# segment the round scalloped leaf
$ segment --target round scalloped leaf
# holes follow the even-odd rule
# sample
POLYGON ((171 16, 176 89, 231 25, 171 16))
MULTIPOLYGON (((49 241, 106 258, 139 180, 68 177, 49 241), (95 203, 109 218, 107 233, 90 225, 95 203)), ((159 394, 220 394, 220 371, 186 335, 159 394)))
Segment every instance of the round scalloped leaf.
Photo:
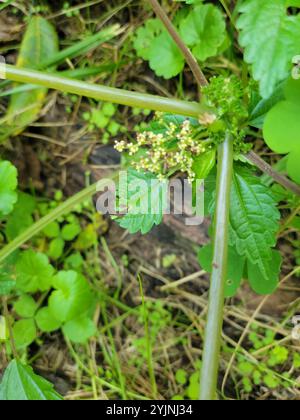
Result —
POLYGON ((87 342, 89 338, 95 335, 97 331, 96 327, 93 321, 89 317, 83 316, 76 319, 70 321, 66 323, 63 327, 63 331, 64 335, 74 343, 83 344, 87 342))
POLYGON ((0 217, 5 216, 12 212, 14 205, 17 201, 17 195, 16 191, 17 185, 17 170, 10 162, 6 161, 2 161, 0 164, 0 217))
POLYGON ((47 256, 41 253, 38 253, 32 250, 29 250, 22 253, 18 259, 16 266, 16 276, 17 288, 22 291, 26 293, 34 293, 38 291, 47 291, 51 286, 53 276, 54 272, 54 268, 50 264, 47 256))
POLYGON ((163 30, 163 26, 159 19, 148 19, 144 26, 139 28, 136 32, 136 35, 134 41, 134 47, 137 51, 137 55, 145 60, 150 60, 150 52, 152 43, 157 35, 163 30))
POLYGON ((90 287, 85 277, 73 271, 62 271, 55 276, 53 283, 54 288, 58 289, 52 293, 49 299, 49 308, 53 316, 62 322, 67 322, 76 318, 83 313, 87 312, 92 306, 94 301, 94 297, 90 287))
POLYGON ((14 304, 14 309, 16 313, 20 316, 24 318, 30 318, 34 317, 34 315, 38 308, 38 304, 35 301, 32 296, 25 294, 24 293, 14 304))
POLYGON ((212 4, 208 4, 195 7, 183 21, 180 27, 181 36, 188 46, 192 47, 193 53, 198 60, 204 61, 208 58, 216 55, 226 36, 226 26, 224 18, 220 10, 212 4))
POLYGON ((182 53, 174 41, 168 33, 165 30, 163 33, 153 40, 150 55, 150 66, 152 70, 154 70, 157 75, 169 79, 176 76, 184 69, 185 61, 182 53))
POLYGON ((37 336, 37 333, 35 323, 33 319, 24 319, 26 320, 21 320, 16 322, 13 327, 13 335, 15 343, 17 349, 23 349, 29 346, 33 343, 37 336))
POLYGON ((39 329, 43 332, 45 332, 49 333, 58 330, 61 326, 61 322, 56 319, 53 315, 48 306, 40 309, 37 313, 35 317, 35 320, 39 329))

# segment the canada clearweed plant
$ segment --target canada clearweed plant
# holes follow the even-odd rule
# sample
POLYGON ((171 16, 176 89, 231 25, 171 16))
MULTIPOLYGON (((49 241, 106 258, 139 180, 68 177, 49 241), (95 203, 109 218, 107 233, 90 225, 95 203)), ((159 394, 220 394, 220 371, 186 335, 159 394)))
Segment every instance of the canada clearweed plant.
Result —
MULTIPOLYGON (((186 177, 195 193, 197 179, 205 181, 205 215, 211 217, 210 242, 198 251, 199 264, 211 277, 203 351, 192 375, 178 368, 174 382, 182 388, 182 395, 175 395, 174 399, 214 400, 222 396, 219 384, 220 350, 226 345, 221 341, 225 299, 236 295, 243 281, 247 280, 253 291, 260 295, 271 295, 278 287, 284 256, 277 245, 278 238, 284 229, 292 229, 296 264, 292 274, 299 273, 299 238, 300 174, 298 164, 300 157, 300 80, 297 76, 295 57, 300 55, 300 2, 296 0, 241 0, 231 9, 226 1, 178 0, 171 20, 157 0, 150 0, 146 5, 156 13, 133 32, 132 43, 136 55, 147 63, 156 76, 167 80, 179 76, 178 99, 100 85, 82 79, 110 70, 96 66, 85 72, 84 66, 77 69, 71 61, 122 35, 125 28, 113 24, 71 46, 61 48, 55 26, 39 12, 30 17, 18 54, 16 65, 4 64, 1 96, 8 96, 9 104, 1 119, 0 140, 4 144, 19 135, 39 117, 50 89, 73 95, 89 99, 91 107, 80 115, 89 132, 100 132, 103 145, 115 137, 114 148, 126 158, 129 179, 140 180, 152 188, 152 199, 158 204, 156 212, 131 212, 113 217, 116 223, 130 233, 146 234, 163 221, 167 192, 159 186, 179 175, 186 177), (116 116, 122 106, 130 107, 145 118, 135 134, 127 137, 116 116), (188 64, 199 92, 199 101, 191 101, 188 93, 184 94, 183 72, 188 64), (284 155, 273 167, 256 154, 255 139, 264 143, 265 154, 284 155), (290 209, 288 220, 281 218, 281 209, 290 209), (67 72, 58 69, 65 63, 72 64, 67 72)), ((0 318, 0 341, 4 342, 11 362, 4 373, 0 387, 0 399, 54 400, 61 399, 49 382, 38 376, 24 363, 26 351, 42 334, 61 331, 74 358, 91 377, 123 398, 140 398, 137 392, 127 392, 119 360, 114 350, 106 356, 119 382, 101 379, 82 363, 73 346, 78 344, 85 345, 98 334, 93 318, 102 296, 79 270, 86 264, 84 258, 96 247, 98 231, 105 233, 108 228, 106 220, 96 210, 92 200, 106 180, 90 185, 64 202, 59 190, 50 204, 31 194, 22 192, 18 186, 18 170, 6 157, 0 163, 0 219, 1 225, 0 280, 3 314, 0 318)), ((250 325, 251 354, 263 350, 263 359, 259 366, 237 349, 237 377, 242 383, 242 392, 249 393, 260 384, 272 388, 295 385, 290 373, 281 376, 272 370, 291 361, 293 370, 299 369, 299 353, 271 343, 275 338, 274 330, 261 331, 258 326, 250 325)), ((151 395, 155 399, 159 396, 152 359, 152 348, 160 331, 170 323, 169 313, 160 302, 145 302, 142 298, 142 305, 136 315, 147 333, 132 342, 140 358, 132 356, 129 362, 139 370, 141 364, 147 364, 151 385, 151 395)), ((62 12, 69 18, 78 18, 81 8, 64 1, 62 12)), ((138 207, 143 199, 141 192, 127 190, 129 201, 138 207)), ((121 279, 119 268, 103 243, 117 278, 121 279)), ((143 298, 142 280, 138 279, 143 298)), ((119 281, 117 293, 123 288, 119 281)), ((110 179, 117 180, 117 172, 110 179)))

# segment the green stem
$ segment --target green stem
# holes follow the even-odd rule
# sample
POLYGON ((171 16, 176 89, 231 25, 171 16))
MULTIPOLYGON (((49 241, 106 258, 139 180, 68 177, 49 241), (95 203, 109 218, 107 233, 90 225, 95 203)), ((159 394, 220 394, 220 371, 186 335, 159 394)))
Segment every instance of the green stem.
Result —
POLYGON ((225 283, 227 279, 228 242, 229 230, 228 232, 230 200, 230 196, 233 168, 233 142, 229 135, 228 135, 224 143, 219 147, 218 164, 217 191, 217 199, 215 217, 213 269, 211 277, 210 296, 209 300, 203 356, 201 380, 200 400, 215 400, 217 396, 216 392, 217 388, 217 383, 223 319, 224 299, 224 295, 225 283))
POLYGON ((169 113, 173 113, 198 118, 202 113, 213 112, 211 108, 197 103, 184 101, 141 93, 94 84, 71 79, 54 74, 27 69, 19 68, 15 66, 5 65, 6 75, 6 79, 17 82, 34 84, 48 88, 95 99, 133 107, 169 113))

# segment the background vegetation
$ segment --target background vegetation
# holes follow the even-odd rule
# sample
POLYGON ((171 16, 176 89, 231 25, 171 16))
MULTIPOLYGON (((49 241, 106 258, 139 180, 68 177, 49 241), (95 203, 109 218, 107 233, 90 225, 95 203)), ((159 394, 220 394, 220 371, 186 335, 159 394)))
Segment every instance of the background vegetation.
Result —
MULTIPOLYGON (((117 223, 97 213, 94 200, 89 198, 64 216, 60 217, 1 263, 0 272, 1 315, 0 320, 0 369, 3 381, 0 390, 0 399, 58 399, 60 395, 69 400, 104 399, 198 399, 200 375, 212 256, 209 208, 205 222, 200 228, 187 228, 180 217, 168 216, 145 237, 136 232, 129 219, 117 223), (18 395, 8 375, 39 385, 40 395, 21 389, 18 395)), ((299 311, 300 237, 298 143, 299 84, 285 80, 292 69, 290 57, 300 52, 299 2, 276 0, 260 8, 257 0, 243 1, 162 1, 165 10, 184 41, 190 48, 211 84, 205 93, 223 112, 219 118, 236 116, 235 134, 236 185, 245 181, 262 206, 249 213, 261 223, 253 244, 242 240, 237 186, 234 197, 231 223, 236 236, 229 253, 229 269, 218 389, 220 398, 230 400, 299 399, 300 369, 299 341, 292 338, 293 318, 299 311), (240 167, 250 149, 266 160, 279 177, 280 185, 267 175, 240 167), (270 19, 278 19, 284 32, 266 46, 262 35, 270 19), (242 83, 242 92, 234 82, 229 93, 224 90, 224 81, 229 77, 242 83), (256 13, 264 13, 261 28, 256 13), (267 55, 275 52, 271 66, 267 55)), ((65 93, 2 81, 0 96, 1 125, 0 198, 0 244, 2 248, 44 216, 59 208, 63 201, 85 187, 134 161, 126 152, 121 157, 114 148, 115 142, 132 143, 137 133, 153 127, 151 111, 114 104, 65 93)), ((104 85, 197 102, 200 92, 182 53, 146 1, 30 1, 0 2, 0 52, 8 63, 53 73, 59 70, 64 76, 104 85)), ((214 194, 216 149, 206 149, 205 161, 198 162, 198 167, 206 167, 208 204, 214 194)), ((225 127, 214 126, 210 135, 217 146, 225 127)), ((147 225, 136 230, 149 231, 147 225)), ((138 162, 141 155, 133 153, 138 162)))

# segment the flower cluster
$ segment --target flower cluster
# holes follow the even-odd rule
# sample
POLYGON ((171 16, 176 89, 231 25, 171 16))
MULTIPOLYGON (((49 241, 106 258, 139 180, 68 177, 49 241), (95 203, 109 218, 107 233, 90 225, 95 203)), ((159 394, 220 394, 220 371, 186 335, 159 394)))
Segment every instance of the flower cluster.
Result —
POLYGON ((225 132, 230 131, 234 139, 235 152, 240 153, 249 149, 248 145, 244 143, 246 132, 243 128, 248 116, 247 101, 249 101, 250 93, 245 90, 240 80, 235 76, 223 77, 225 76, 220 76, 211 78, 209 86, 205 87, 203 92, 205 96, 206 103, 217 110, 216 121, 211 124, 209 128, 210 134, 216 144, 223 142, 225 137, 225 132))
POLYGON ((209 141, 202 139, 207 136, 202 132, 206 129, 196 124, 192 124, 190 119, 183 119, 179 124, 172 121, 166 121, 159 113, 156 120, 151 129, 138 134, 136 141, 127 143, 123 140, 116 143, 115 147, 117 151, 122 152, 127 151, 130 156, 139 158, 133 160, 132 165, 139 171, 147 171, 152 173, 162 180, 167 178, 175 172, 182 172, 187 173, 189 181, 192 183, 195 179, 195 173, 193 169, 195 157, 211 149, 211 145, 209 141))

